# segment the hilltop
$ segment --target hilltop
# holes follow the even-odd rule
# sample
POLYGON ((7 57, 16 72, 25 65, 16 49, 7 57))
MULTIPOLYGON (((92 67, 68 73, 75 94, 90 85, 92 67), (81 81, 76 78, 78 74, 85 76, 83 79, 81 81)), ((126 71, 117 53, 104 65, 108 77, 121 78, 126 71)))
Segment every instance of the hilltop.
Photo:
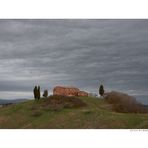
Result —
MULTIPOLYGON (((29 100, 25 102, 17 104, 14 104, 6 107, 0 108, 0 128, 6 128, 4 129, 10 128, 23 129, 27 128, 52 129, 107 129, 126 129, 139 128, 143 129, 148 128, 148 114, 128 113, 119 113, 112 111, 109 104, 102 99, 99 99, 95 97, 79 97, 81 104, 82 102, 82 106, 72 107, 62 107, 56 106, 55 108, 47 106, 44 102, 47 100, 43 99, 38 100, 40 101, 29 100)), ((76 101, 76 103, 79 102, 79 101, 76 101)))

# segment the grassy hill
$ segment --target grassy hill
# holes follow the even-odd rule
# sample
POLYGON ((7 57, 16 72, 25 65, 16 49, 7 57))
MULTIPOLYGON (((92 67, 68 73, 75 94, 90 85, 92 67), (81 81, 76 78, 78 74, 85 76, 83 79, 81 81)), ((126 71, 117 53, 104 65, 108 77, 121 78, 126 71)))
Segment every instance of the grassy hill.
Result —
POLYGON ((0 108, 0 127, 1 129, 14 128, 18 129, 19 128, 23 129, 27 128, 52 129, 121 129, 144 128, 148 128, 148 114, 123 113, 120 113, 114 112, 110 110, 110 106, 103 100, 97 98, 91 97, 80 97, 81 100, 87 104, 86 106, 75 108, 63 108, 55 110, 45 107, 43 107, 44 99, 42 99, 38 102, 33 100, 27 101, 23 103, 12 105, 11 105, 7 107, 0 108))

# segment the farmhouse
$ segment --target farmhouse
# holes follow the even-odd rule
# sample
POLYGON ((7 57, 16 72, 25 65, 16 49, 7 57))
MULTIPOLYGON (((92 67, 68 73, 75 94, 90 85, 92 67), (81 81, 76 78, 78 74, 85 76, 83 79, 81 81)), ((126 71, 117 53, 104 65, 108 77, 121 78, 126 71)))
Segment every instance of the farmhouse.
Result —
POLYGON ((69 96, 88 96, 88 93, 84 91, 80 91, 78 88, 74 87, 68 87, 60 86, 56 86, 53 90, 53 95, 69 96))

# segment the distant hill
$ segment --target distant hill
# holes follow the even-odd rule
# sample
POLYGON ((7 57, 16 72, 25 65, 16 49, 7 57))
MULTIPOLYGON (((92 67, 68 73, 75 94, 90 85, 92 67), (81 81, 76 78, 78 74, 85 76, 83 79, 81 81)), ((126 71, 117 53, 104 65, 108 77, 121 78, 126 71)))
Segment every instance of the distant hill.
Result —
POLYGON ((0 99, 0 105, 12 103, 12 104, 24 102, 28 100, 29 99, 8 99, 10 100, 6 99, 0 99))

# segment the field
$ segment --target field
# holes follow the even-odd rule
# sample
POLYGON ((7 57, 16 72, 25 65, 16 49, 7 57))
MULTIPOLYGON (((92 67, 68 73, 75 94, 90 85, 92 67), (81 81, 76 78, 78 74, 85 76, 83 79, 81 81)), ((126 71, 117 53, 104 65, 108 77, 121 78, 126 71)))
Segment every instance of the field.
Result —
POLYGON ((80 97, 81 100, 87 104, 86 106, 74 108, 62 108, 52 109, 47 107, 43 107, 43 104, 45 100, 46 99, 42 99, 38 101, 31 100, 26 102, 8 106, 6 107, 0 108, 0 128, 3 129, 140 129, 144 129, 148 128, 148 114, 125 113, 120 113, 114 112, 110 109, 110 105, 106 103, 103 99, 99 99, 94 97, 80 97))

